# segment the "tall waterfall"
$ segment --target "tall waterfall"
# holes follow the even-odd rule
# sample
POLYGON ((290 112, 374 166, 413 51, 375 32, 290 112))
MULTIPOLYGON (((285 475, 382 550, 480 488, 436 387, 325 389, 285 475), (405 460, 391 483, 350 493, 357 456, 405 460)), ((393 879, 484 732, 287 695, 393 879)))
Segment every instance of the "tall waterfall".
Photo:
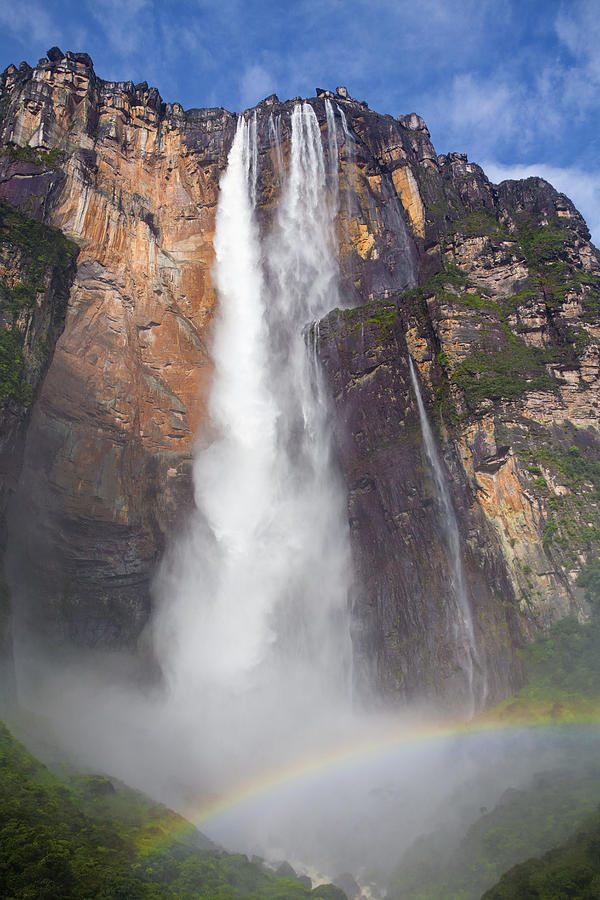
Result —
POLYGON ((466 680, 470 707, 468 711, 471 715, 480 708, 485 697, 486 688, 485 681, 480 684, 476 683, 475 675, 482 671, 475 638, 472 612, 465 577, 460 544, 460 535, 445 473, 425 408, 413 360, 409 356, 409 366, 411 379, 416 399, 425 450, 434 480, 440 511, 441 523, 449 554, 452 576, 452 586, 455 603, 452 618, 453 635, 459 658, 466 680))
POLYGON ((328 402, 314 348, 319 318, 337 303, 337 267, 333 223, 334 205, 328 202, 326 168, 319 123, 311 106, 297 104, 292 112, 290 161, 271 234, 259 235, 255 206, 257 161, 256 122, 240 117, 221 186, 215 232, 215 278, 219 301, 214 337, 214 378, 209 400, 210 432, 202 435, 194 468, 196 509, 190 530, 180 541, 162 575, 161 593, 167 598, 157 626, 159 653, 166 664, 171 693, 203 721, 201 757, 212 787, 247 766, 265 766, 271 755, 301 752, 312 735, 321 735, 350 711, 351 655, 348 621, 349 555, 344 493, 331 458, 328 402))

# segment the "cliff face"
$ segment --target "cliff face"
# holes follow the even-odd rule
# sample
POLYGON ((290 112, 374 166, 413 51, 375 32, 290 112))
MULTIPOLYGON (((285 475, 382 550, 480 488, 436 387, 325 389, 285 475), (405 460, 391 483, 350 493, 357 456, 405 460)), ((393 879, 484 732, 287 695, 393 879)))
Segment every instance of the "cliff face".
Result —
MULTIPOLYGON (((463 541, 464 560, 478 639, 488 676, 488 701, 507 693, 520 677, 513 649, 538 626, 570 611, 584 612, 574 580, 597 543, 598 364, 600 264, 582 219, 568 200, 539 179, 493 187, 479 168, 458 154, 437 158, 421 118, 380 116, 351 99, 319 90, 311 103, 325 130, 327 98, 345 115, 345 136, 339 140, 340 207, 337 222, 344 303, 361 309, 331 314, 321 326, 321 350, 338 411, 338 443, 349 491, 349 511, 357 572, 356 641, 362 658, 383 690, 391 696, 451 695, 457 661, 448 632, 449 566, 408 375, 408 352, 418 364, 423 389, 443 451, 463 541)), ((13 584, 21 610, 60 639, 86 645, 133 645, 150 614, 150 580, 165 543, 191 500, 190 465, 193 435, 203 419, 210 372, 210 322, 215 298, 210 275, 218 183, 234 132, 234 117, 223 110, 190 110, 164 104, 148 85, 103 82, 95 76, 88 56, 54 51, 34 69, 8 67, 0 82, 0 198, 62 231, 79 245, 79 263, 63 331, 29 422, 23 472, 11 519, 13 584)), ((270 97, 258 106, 259 209, 265 228, 279 195, 279 164, 289 156, 289 104, 270 97)))
POLYGON ((477 641, 487 674, 487 703, 506 694, 521 676, 513 649, 538 629, 567 614, 587 614, 576 576, 597 557, 600 537, 598 511, 600 482, 598 313, 600 297, 600 265, 584 223, 571 203, 540 178, 493 187, 478 168, 459 155, 431 160, 417 171, 425 209, 426 258, 439 260, 440 271, 415 290, 348 312, 333 312, 321 327, 323 357, 333 385, 343 434, 340 441, 349 490, 349 505, 355 556, 360 575, 357 610, 359 644, 366 659, 377 661, 377 679, 385 692, 418 695, 429 681, 429 691, 442 698, 452 695, 457 658, 448 621, 452 574, 423 445, 408 369, 409 353, 418 365, 444 456, 460 529, 477 641))
POLYGON ((1 157, 0 194, 16 206, 58 227, 80 246, 79 264, 63 333, 29 427, 20 509, 28 508, 27 522, 15 521, 15 566, 20 582, 27 572, 25 596, 37 596, 32 613, 41 626, 81 644, 133 644, 148 617, 150 574, 164 544, 164 535, 189 499, 189 468, 192 439, 202 412, 210 366, 204 335, 214 297, 209 275, 218 180, 232 132, 232 116, 222 111, 193 111, 186 115, 177 107, 165 109, 156 93, 145 85, 107 84, 96 79, 87 56, 54 57, 34 69, 6 70, 2 94, 2 141, 8 145, 52 148, 52 152, 6 153, 1 157))
POLYGON ((12 691, 11 654, 11 613, 10 594, 4 571, 4 558, 7 542, 7 510, 19 478, 23 459, 24 443, 32 404, 52 357, 57 339, 63 329, 70 288, 75 272, 77 248, 59 232, 22 215, 9 205, 0 202, 0 700, 9 700, 12 691))

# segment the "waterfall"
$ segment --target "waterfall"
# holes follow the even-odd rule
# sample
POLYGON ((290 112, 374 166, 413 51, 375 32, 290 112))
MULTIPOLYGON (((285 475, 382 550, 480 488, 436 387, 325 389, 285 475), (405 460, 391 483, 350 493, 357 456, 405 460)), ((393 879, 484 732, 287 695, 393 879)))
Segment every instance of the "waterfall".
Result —
POLYGON ((258 158, 256 121, 240 117, 221 185, 214 242, 216 258, 214 273, 219 302, 214 334, 214 376, 209 402, 210 430, 201 435, 194 468, 196 509, 188 532, 181 537, 161 575, 160 594, 165 598, 156 629, 158 650, 168 677, 172 707, 203 722, 199 760, 211 789, 255 768, 262 768, 307 750, 307 743, 333 733, 351 709, 351 650, 348 619, 349 545, 344 491, 332 461, 329 404, 317 357, 318 320, 337 303, 337 267, 332 206, 327 199, 326 167, 319 124, 310 104, 297 105, 292 112, 289 168, 270 234, 260 235, 255 208, 258 158))
POLYGON ((347 123, 347 119, 343 110, 340 106, 336 104, 341 119, 345 142, 345 149, 347 161, 350 163, 354 163, 356 152, 356 144, 354 136, 347 123))
POLYGON ((337 208, 339 199, 338 186, 338 167, 339 163, 338 156, 338 149, 337 132, 335 120, 335 116, 332 103, 329 99, 325 99, 325 105, 327 125, 328 143, 329 171, 333 189, 331 193, 333 201, 335 205, 334 213, 337 213, 337 208))
POLYGON ((460 544, 460 534, 443 465, 425 408, 413 360, 409 357, 410 375, 416 399, 426 456, 433 476, 440 513, 441 524, 449 554, 452 576, 452 588, 456 605, 453 618, 454 642, 460 653, 460 662, 466 676, 470 705, 470 714, 476 713, 485 699, 486 688, 485 681, 481 687, 475 683, 475 674, 482 671, 476 644, 471 607, 465 577, 460 544))
POLYGON ((269 140, 275 149, 277 164, 277 174, 281 177, 284 168, 281 136, 281 114, 274 117, 270 113, 269 120, 269 140))

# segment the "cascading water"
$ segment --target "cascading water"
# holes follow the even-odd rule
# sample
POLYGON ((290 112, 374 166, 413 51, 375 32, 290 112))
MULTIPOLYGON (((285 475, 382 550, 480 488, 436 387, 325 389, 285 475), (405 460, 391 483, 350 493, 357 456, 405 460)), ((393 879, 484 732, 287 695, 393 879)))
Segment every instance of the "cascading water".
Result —
POLYGON ((481 707, 485 699, 486 690, 485 679, 476 683, 476 675, 483 675, 474 632, 472 612, 466 584, 461 552, 459 529, 442 463, 425 408, 413 360, 409 357, 410 375, 417 403, 424 446, 435 484, 443 532, 448 549, 452 574, 452 587, 456 605, 452 615, 453 636, 467 684, 469 708, 467 712, 471 715, 481 707))
POLYGON ((312 107, 298 104, 292 112, 289 170, 271 233, 260 240, 254 205, 256 186, 256 121, 240 118, 221 186, 215 233, 215 279, 220 303, 214 338, 214 376, 209 405, 212 433, 203 437, 194 468, 196 510, 191 528, 179 543, 162 575, 161 593, 167 598, 157 625, 158 651, 166 666, 175 707, 194 711, 205 723, 201 753, 206 778, 214 790, 235 776, 306 751, 312 739, 338 729, 340 718, 351 714, 351 651, 348 624, 349 556, 344 494, 332 463, 328 422, 328 405, 313 345, 318 318, 337 304, 337 268, 332 205, 326 201, 327 180, 320 128, 312 107), (226 735, 236 732, 236 740, 227 742, 226 735))
POLYGON ((281 133, 281 115, 273 116, 272 113, 269 117, 269 138, 271 143, 275 150, 277 165, 277 171, 280 177, 284 169, 283 159, 281 133))
POLYGON ((330 100, 326 98, 325 105, 327 124, 328 144, 329 172, 332 184, 331 196, 334 204, 336 214, 339 201, 338 149, 337 132, 333 106, 330 100))

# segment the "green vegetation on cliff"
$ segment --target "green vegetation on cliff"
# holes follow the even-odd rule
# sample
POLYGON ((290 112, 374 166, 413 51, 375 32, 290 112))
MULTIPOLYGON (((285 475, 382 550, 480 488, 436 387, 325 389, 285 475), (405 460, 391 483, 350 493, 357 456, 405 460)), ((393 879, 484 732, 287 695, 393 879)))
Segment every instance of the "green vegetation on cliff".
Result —
POLYGON ((10 143, 3 147, 0 151, 3 155, 9 156, 12 160, 20 162, 29 162, 41 168, 54 168, 61 159, 65 156, 65 152, 57 148, 53 148, 47 151, 41 148, 35 148, 28 145, 22 146, 10 143))
POLYGON ((28 355, 39 358, 39 364, 34 367, 37 371, 42 367, 48 352, 48 329, 52 327, 51 320, 38 332, 30 327, 35 316, 37 302, 50 291, 59 304, 65 306, 79 248, 58 230, 44 225, 24 215, 6 203, 0 202, 0 277, 0 403, 10 398, 27 407, 31 402, 34 389, 28 376, 28 364, 23 345, 28 342, 28 355))
POLYGON ((555 378, 549 374, 546 368, 547 363, 556 361, 558 354, 557 348, 544 348, 530 347, 519 340, 507 342, 506 346, 497 351, 476 351, 456 367, 453 376, 454 383, 462 390, 469 408, 473 408, 483 400, 511 399, 520 395, 529 390, 552 390, 556 383, 555 378))
POLYGON ((311 891, 298 881, 275 877, 240 854, 229 854, 215 848, 181 817, 141 795, 103 777, 77 775, 63 783, 13 738, 7 728, 0 723, 0 896, 17 900, 70 900, 74 898, 145 900, 264 900, 343 900, 344 894, 331 885, 311 891))

